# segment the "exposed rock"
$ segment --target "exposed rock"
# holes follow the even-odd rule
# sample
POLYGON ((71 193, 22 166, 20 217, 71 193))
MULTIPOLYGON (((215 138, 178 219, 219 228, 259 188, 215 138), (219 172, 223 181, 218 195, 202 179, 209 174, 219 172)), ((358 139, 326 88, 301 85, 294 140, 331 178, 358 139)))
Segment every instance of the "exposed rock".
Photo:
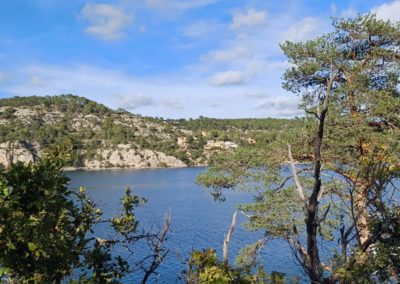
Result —
POLYGON ((178 137, 177 142, 178 146, 181 148, 185 149, 189 146, 188 145, 187 137, 183 136, 185 137, 178 137))
MULTIPOLYGON (((185 136, 179 146, 176 139, 185 135, 192 135, 192 131, 179 128, 172 123, 155 118, 144 117, 124 111, 114 111, 85 98, 69 95, 54 97, 30 97, 1 99, 0 114, 0 124, 3 130, 3 136, 0 143, 4 142, 0 148, 0 163, 8 166, 17 161, 30 162, 40 155, 39 147, 30 146, 26 143, 9 143, 15 138, 14 131, 21 131, 26 136, 18 138, 28 141, 40 141, 42 149, 54 144, 73 143, 72 161, 67 165, 91 169, 95 168, 124 167, 141 168, 154 167, 183 167, 187 165, 176 157, 186 160, 190 165, 197 165, 195 161, 201 153, 196 153, 195 157, 191 158, 192 149, 188 147, 188 140, 185 136), (118 143, 126 143, 126 145, 115 145, 118 143), (169 156, 164 151, 177 157, 169 156)), ((204 149, 199 149, 202 153, 204 149)))
MULTIPOLYGON (((118 144, 115 149, 105 149, 97 150, 97 159, 87 160, 86 159, 84 169, 119 168, 146 168, 169 167, 186 167, 187 165, 183 162, 175 157, 169 156, 164 153, 145 149, 144 150, 132 149, 129 144, 118 144)), ((12 164, 19 161, 25 163, 34 162, 41 155, 41 150, 38 145, 34 144, 13 142, 0 143, 0 163, 7 168, 12 164)), ((76 168, 68 167, 69 170, 76 168)))
POLYGON ((30 162, 34 162, 37 159, 41 152, 41 150, 37 144, 24 143, 12 142, 6 142, 4 143, 0 143, 0 163, 7 168, 12 164, 18 162, 18 161, 22 162, 26 164, 30 162))
POLYGON ((85 161, 85 169, 94 169, 114 167, 138 168, 146 168, 169 167, 186 167, 187 165, 180 160, 172 156, 168 156, 164 153, 145 149, 143 150, 135 149, 131 149, 130 145, 126 144, 120 144, 114 149, 107 149, 97 150, 97 157, 102 157, 100 158, 85 161))
POLYGON ((204 150, 221 149, 227 150, 230 149, 234 149, 238 147, 238 145, 237 144, 230 141, 222 141, 208 140, 206 145, 204 145, 204 150))
POLYGON ((52 124, 59 122, 64 116, 61 112, 55 111, 53 112, 48 112, 44 114, 43 120, 45 123, 52 124))

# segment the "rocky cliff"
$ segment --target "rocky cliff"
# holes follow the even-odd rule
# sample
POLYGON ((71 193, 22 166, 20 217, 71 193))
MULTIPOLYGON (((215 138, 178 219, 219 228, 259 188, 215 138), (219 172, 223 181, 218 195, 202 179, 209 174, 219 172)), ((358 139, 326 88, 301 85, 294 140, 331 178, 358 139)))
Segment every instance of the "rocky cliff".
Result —
POLYGON ((172 156, 169 156, 164 153, 156 151, 144 149, 132 149, 130 144, 120 144, 112 149, 104 149, 95 151, 97 159, 89 159, 84 161, 84 168, 87 169, 115 168, 146 168, 169 167, 186 167, 187 165, 180 160, 172 156))
MULTIPOLYGON (((69 166, 65 168, 68 170, 81 169, 90 170, 95 169, 118 168, 148 168, 171 167, 186 167, 187 165, 179 159, 161 152, 144 149, 131 149, 131 145, 127 144, 120 144, 115 147, 107 149, 98 149, 96 152, 96 158, 84 160, 84 163, 80 166, 69 166)), ((38 144, 34 145, 16 142, 6 142, 4 143, 0 143, 0 164, 7 168, 12 164, 17 162, 28 163, 36 161, 40 157, 42 150, 38 144)))

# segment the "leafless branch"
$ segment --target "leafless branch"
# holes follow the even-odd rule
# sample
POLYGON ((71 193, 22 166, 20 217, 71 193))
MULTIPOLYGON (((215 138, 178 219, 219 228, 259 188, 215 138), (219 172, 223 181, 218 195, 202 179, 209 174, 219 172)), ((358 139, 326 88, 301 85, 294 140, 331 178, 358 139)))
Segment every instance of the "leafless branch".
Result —
POLYGON ((248 218, 252 218, 254 216, 249 214, 248 214, 243 211, 240 211, 241 214, 248 218))
POLYGON ((291 149, 291 145, 290 144, 286 144, 288 145, 288 152, 291 168, 296 185, 296 189, 298 193, 301 200, 302 201, 304 202, 305 200, 304 191, 299 179, 295 165, 291 149))
POLYGON ((148 243, 151 249, 153 254, 149 256, 153 260, 148 268, 145 268, 143 264, 142 269, 145 273, 141 283, 145 284, 151 275, 155 273, 157 269, 170 251, 164 247, 164 243, 167 238, 167 235, 169 231, 171 223, 171 213, 166 213, 163 226, 158 235, 156 239, 148 239, 148 243))
POLYGON ((318 202, 319 202, 323 195, 325 188, 324 186, 321 186, 321 189, 319 193, 317 198, 318 202))
POLYGON ((322 216, 322 218, 320 218, 319 223, 319 224, 323 222, 326 218, 326 217, 329 212, 331 204, 330 203, 322 216))
POLYGON ((232 217, 232 219, 230 227, 226 236, 225 237, 223 247, 223 256, 224 262, 227 266, 228 262, 228 248, 230 240, 236 224, 237 215, 237 211, 235 211, 232 217))

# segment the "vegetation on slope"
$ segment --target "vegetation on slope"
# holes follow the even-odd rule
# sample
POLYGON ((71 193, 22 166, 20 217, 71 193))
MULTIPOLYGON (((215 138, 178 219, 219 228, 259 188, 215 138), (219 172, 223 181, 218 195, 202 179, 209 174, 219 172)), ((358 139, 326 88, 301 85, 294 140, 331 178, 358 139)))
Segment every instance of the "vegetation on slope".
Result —
POLYGON ((82 97, 71 95, 61 95, 44 97, 33 96, 29 97, 17 97, 0 100, 0 143, 9 142, 38 143, 42 149, 50 145, 70 145, 72 157, 70 166, 79 167, 84 166, 85 161, 95 159, 100 160, 104 158, 99 155, 98 150, 115 147, 119 144, 127 144, 133 149, 147 149, 161 152, 179 159, 190 165, 199 165, 206 164, 209 156, 203 148, 208 140, 232 141, 240 145, 249 145, 250 138, 260 146, 267 144, 275 140, 281 133, 302 123, 300 119, 295 120, 271 119, 246 119, 224 120, 205 118, 183 120, 165 120, 161 118, 144 117, 132 114, 121 109, 115 111, 103 105, 82 97), (186 139, 186 143, 183 147, 177 143, 179 137, 186 139))

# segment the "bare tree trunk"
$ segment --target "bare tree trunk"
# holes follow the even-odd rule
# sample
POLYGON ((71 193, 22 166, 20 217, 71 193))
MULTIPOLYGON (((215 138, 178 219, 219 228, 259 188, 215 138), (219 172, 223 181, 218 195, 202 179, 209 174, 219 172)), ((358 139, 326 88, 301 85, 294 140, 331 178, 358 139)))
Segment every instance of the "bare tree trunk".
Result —
POLYGON ((236 224, 237 215, 237 211, 235 211, 232 217, 232 219, 230 227, 226 236, 225 237, 223 247, 223 256, 224 264, 227 265, 228 265, 228 249, 231 237, 234 230, 234 228, 236 224))

